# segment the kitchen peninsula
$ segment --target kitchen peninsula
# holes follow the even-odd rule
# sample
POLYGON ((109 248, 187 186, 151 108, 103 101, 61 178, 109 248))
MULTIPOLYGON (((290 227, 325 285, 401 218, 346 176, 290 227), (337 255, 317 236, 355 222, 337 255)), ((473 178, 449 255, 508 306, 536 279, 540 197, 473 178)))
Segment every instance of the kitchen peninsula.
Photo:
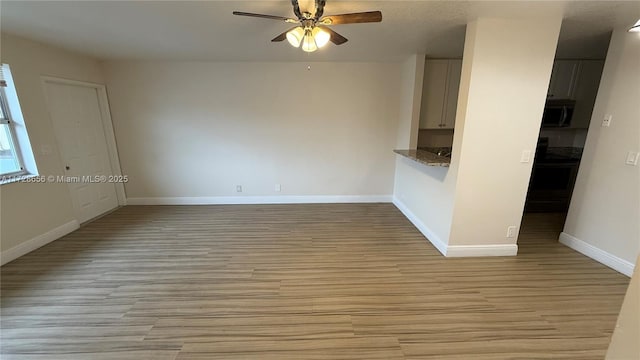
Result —
POLYGON ((415 150, 394 150, 394 152, 402 156, 419 163, 424 165, 431 166, 448 167, 450 166, 451 158, 449 157, 441 156, 436 153, 421 149, 415 150))

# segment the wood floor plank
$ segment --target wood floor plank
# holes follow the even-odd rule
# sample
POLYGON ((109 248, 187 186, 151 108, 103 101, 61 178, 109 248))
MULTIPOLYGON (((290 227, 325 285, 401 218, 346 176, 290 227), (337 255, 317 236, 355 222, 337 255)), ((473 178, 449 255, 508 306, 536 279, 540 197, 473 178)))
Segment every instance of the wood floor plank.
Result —
POLYGON ((596 359, 604 356, 629 279, 556 242, 564 220, 560 214, 530 214, 523 220, 518 257, 444 259, 392 204, 306 204, 302 205, 142 206, 124 207, 1 268, 0 325, 0 358, 10 359, 358 359, 596 359))
POLYGON ((2 360, 49 360, 53 359, 68 360, 85 360, 89 359, 94 360, 170 360, 175 360, 178 354, 178 350, 171 350, 167 351, 163 350, 127 350, 119 351, 99 350, 99 349, 95 352, 71 353, 66 353, 63 355, 57 356, 49 354, 3 354, 2 360))
POLYGON ((189 343, 232 341, 255 341, 268 339, 283 340, 305 340, 343 338, 352 338, 354 334, 350 316, 342 315, 284 315, 282 316, 229 316, 190 318, 170 318, 160 319, 145 338, 149 340, 178 340, 189 343))
POLYGON ((392 337, 341 337, 343 338, 286 341, 280 340, 234 341, 229 341, 205 343, 187 343, 176 359, 203 359, 207 358, 216 359, 347 359, 403 359, 404 355, 396 338, 392 337))

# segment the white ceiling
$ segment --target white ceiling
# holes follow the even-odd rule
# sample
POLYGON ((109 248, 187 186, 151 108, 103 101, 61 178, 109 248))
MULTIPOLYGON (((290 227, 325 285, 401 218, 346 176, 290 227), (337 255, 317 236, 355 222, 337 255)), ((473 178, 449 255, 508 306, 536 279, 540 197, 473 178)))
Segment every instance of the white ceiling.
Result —
MULTIPOLYGON (((640 16, 640 1, 347 1, 327 0, 325 15, 374 10, 382 10, 383 23, 338 25, 332 27, 350 40, 340 47, 331 44, 315 53, 307 54, 290 46, 287 42, 271 43, 270 39, 289 28, 290 24, 272 20, 234 16, 233 10, 285 16, 292 16, 291 1, 13 1, 1 0, 1 30, 104 59, 253 61, 399 61, 414 53, 425 53, 434 57, 462 56, 465 23, 481 16, 536 17, 562 13, 564 17, 559 46, 558 57, 604 57, 609 38, 608 33, 614 26, 631 26, 640 16)), ((300 0, 302 10, 313 4, 313 0, 300 0)))

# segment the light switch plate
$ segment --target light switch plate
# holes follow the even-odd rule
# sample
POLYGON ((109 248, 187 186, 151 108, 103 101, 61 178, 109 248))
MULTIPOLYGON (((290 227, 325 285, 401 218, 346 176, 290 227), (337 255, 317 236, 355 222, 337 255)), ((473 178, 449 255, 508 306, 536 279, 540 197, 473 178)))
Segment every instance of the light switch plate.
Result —
POLYGON ((528 163, 531 159, 531 151, 529 150, 523 150, 520 161, 522 163, 528 163))
POLYGON ((640 153, 631 151, 629 152, 628 152, 625 163, 628 165, 636 166, 638 164, 639 156, 640 158, 640 153))
POLYGON ((611 123, 612 117, 612 115, 610 114, 606 114, 604 118, 602 123, 602 127, 609 127, 611 123))

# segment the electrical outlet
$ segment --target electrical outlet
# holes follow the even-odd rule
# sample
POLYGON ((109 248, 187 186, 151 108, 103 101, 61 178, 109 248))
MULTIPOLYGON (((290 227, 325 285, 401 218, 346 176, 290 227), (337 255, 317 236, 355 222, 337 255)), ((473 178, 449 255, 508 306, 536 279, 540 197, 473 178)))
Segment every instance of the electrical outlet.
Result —
POLYGON ((240 192, 238 193, 242 192, 242 185, 237 185, 236 188, 236 192, 240 192))
POLYGON ((604 117, 602 124, 602 127, 609 127, 611 123, 612 117, 612 115, 608 114, 604 117))
POLYGON ((281 184, 276 184, 275 187, 275 191, 277 192, 281 192, 281 184))
POLYGON ((507 229, 507 238, 514 238, 516 235, 516 226, 509 226, 507 229))

